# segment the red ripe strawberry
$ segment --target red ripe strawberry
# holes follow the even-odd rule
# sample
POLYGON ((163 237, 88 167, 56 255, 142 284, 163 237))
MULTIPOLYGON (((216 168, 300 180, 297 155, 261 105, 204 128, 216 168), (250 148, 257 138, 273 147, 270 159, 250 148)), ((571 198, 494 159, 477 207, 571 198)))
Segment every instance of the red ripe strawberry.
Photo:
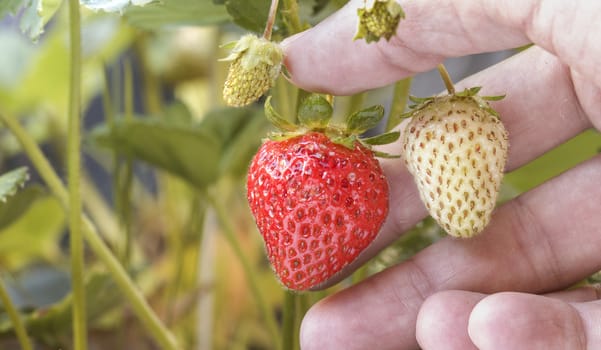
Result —
MULTIPOLYGON (((300 120, 312 125, 312 128, 301 128, 290 134, 266 141, 261 147, 251 163, 247 180, 247 195, 250 207, 266 246, 268 257, 277 275, 286 288, 296 290, 307 290, 318 286, 330 278, 351 262, 373 241, 388 213, 388 185, 379 164, 370 148, 357 138, 324 126, 322 118, 304 118, 299 115, 300 120)), ((383 134, 384 138, 398 137, 398 134, 383 134)), ((324 108, 321 100, 316 109, 324 108)), ((328 118, 332 108, 328 110, 324 113, 328 118)), ((374 116, 373 109, 368 113, 362 113, 374 116)), ((268 114, 273 113, 267 103, 268 114)), ((276 122, 282 127, 282 119, 276 122)), ((375 114, 382 114, 379 108, 375 114)), ((292 129, 289 123, 285 128, 292 129)))

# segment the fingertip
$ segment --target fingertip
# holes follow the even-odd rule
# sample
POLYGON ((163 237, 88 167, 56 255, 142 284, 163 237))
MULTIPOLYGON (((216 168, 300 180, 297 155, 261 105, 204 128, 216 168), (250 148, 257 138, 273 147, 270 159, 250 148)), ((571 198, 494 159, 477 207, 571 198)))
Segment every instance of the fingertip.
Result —
POLYGON ((335 300, 339 297, 335 295, 321 300, 312 306, 303 317, 299 331, 301 349, 305 350, 324 349, 349 349, 351 342, 362 343, 356 336, 361 333, 356 330, 357 322, 352 312, 348 313, 350 305, 346 305, 347 308, 341 308, 342 305, 335 300))
POLYGON ((542 296, 520 293, 506 292, 491 295, 483 299, 473 309, 468 322, 468 333, 473 343, 480 349, 575 349, 585 349, 586 339, 583 332, 582 323, 575 309, 562 301, 542 296))
POLYGON ((497 343, 497 338, 500 336, 498 332, 494 332, 496 327, 498 330, 498 321, 509 317, 507 310, 503 308, 503 297, 502 293, 483 298, 473 309, 468 319, 468 334, 473 343, 481 349, 487 349, 491 348, 491 345, 497 343))
POLYGON ((416 325, 416 337, 419 344, 423 349, 459 349, 463 350, 476 349, 469 337, 467 332, 468 320, 471 310, 484 296, 483 294, 461 291, 444 291, 432 295, 425 300, 418 313, 416 325))
POLYGON ((323 313, 319 312, 319 304, 316 304, 305 314, 301 323, 300 332, 300 341, 301 349, 308 350, 319 349, 323 344, 316 343, 318 342, 316 341, 324 336, 322 332, 324 331, 325 327, 322 326, 323 313))

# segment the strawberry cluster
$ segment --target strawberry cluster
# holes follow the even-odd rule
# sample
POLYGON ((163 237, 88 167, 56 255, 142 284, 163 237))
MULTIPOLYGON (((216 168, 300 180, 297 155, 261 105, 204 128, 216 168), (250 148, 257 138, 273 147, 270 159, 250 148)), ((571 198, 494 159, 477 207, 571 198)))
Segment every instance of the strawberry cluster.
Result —
MULTIPOLYGON (((280 116, 271 106, 269 96, 265 103, 265 115, 277 128, 262 145, 252 160, 247 177, 247 199, 259 230, 264 240, 268 258, 283 285, 292 290, 302 291, 318 288, 354 261, 374 240, 387 217, 389 208, 389 188, 387 180, 376 157, 391 157, 375 150, 371 146, 395 142, 400 136, 400 132, 390 132, 370 138, 360 136, 378 124, 385 114, 381 105, 363 109, 348 116, 344 123, 332 123, 333 106, 322 96, 313 94, 302 101, 294 118, 280 116)), ((415 105, 403 116, 410 119, 405 125, 400 146, 405 165, 414 178, 423 201, 430 214, 450 236, 471 237, 481 232, 488 224, 496 203, 508 151, 508 135, 499 117, 487 102, 500 97, 478 96, 479 87, 456 93, 444 68, 440 66, 441 75, 449 91, 448 95, 426 98, 413 98, 415 105)), ((283 58, 282 48, 267 39, 249 35, 236 42, 227 60, 232 61, 224 90, 224 100, 233 107, 251 104, 270 89, 279 73, 283 58)), ((404 14, 396 0, 375 0, 372 7, 358 10, 359 27, 355 39, 363 38, 368 42, 377 41, 382 37, 390 39, 404 14)))

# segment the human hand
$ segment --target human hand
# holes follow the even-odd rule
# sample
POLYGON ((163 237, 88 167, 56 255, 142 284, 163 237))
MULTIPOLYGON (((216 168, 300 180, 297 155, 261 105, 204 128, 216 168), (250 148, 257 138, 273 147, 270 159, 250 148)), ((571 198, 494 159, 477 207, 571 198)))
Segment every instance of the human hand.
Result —
MULTIPOLYGON (((417 254, 414 258, 320 302, 309 311, 302 324, 301 341, 303 349, 412 349, 419 346, 430 349, 601 349, 601 291, 593 288, 563 290, 601 268, 601 156, 596 156, 554 179, 520 196, 497 209, 488 228, 480 236, 467 240, 445 238, 417 254)), ((390 41, 367 44, 362 40, 352 42, 356 24, 356 8, 363 5, 362 0, 353 0, 341 10, 314 28, 284 41, 286 65, 294 83, 308 90, 344 95, 384 85, 434 67, 446 58, 518 47, 533 41, 535 46, 458 84, 458 88, 483 86, 483 95, 506 95, 506 99, 493 103, 509 132, 510 148, 506 171, 516 169, 589 128, 601 128, 601 2, 584 0, 464 1, 442 0, 402 1, 406 17, 390 41)), ((390 184, 390 214, 378 237, 359 260, 342 273, 343 278, 427 215, 420 200, 412 178, 400 160, 381 160, 390 184)))

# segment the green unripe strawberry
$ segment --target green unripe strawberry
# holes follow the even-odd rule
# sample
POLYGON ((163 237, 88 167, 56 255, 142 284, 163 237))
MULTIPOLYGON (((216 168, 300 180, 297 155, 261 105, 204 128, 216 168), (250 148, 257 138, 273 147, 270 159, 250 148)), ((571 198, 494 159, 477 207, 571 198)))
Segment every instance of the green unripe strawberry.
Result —
POLYGON ((400 5, 394 0, 375 0, 371 8, 361 8, 357 10, 359 21, 358 28, 354 40, 364 38, 367 42, 378 41, 383 37, 388 41, 395 33, 400 21, 405 15, 400 5))
POLYGON ((238 107, 245 106, 257 100, 273 86, 281 70, 281 66, 283 58, 283 51, 279 45, 264 38, 255 37, 257 36, 250 34, 243 37, 236 43, 229 56, 220 61, 232 61, 224 87, 223 96, 226 103, 231 106, 238 107))
POLYGON ((459 93, 427 99, 411 113, 411 121, 406 125, 402 139, 403 156, 406 164, 417 184, 421 198, 432 217, 451 235, 457 237, 471 237, 482 231, 488 224, 495 205, 502 179, 508 150, 508 135, 498 115, 481 96, 477 96, 478 88, 459 93))

